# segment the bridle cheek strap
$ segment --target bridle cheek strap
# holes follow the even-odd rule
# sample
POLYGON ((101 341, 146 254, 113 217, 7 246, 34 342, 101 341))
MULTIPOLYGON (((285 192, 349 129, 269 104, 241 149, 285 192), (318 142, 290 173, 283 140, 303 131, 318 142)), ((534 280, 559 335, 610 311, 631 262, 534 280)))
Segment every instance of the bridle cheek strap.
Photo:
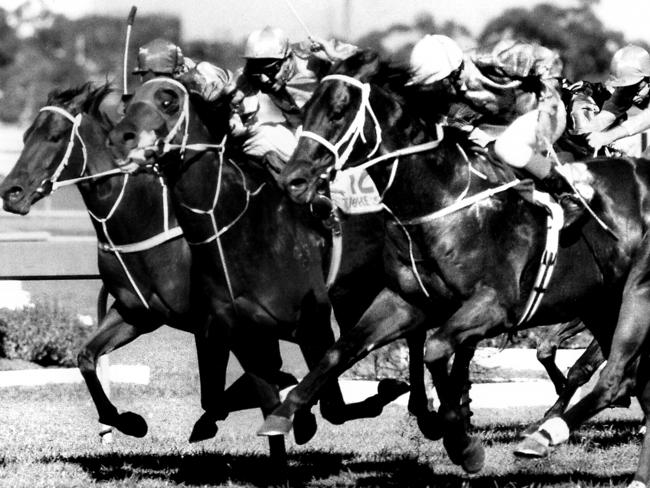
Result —
POLYGON ((83 165, 80 174, 81 175, 85 174, 87 163, 87 152, 85 143, 79 133, 79 128, 82 121, 82 114, 80 113, 74 116, 64 109, 57 106, 44 106, 38 112, 53 112, 63 116, 72 123, 72 127, 67 147, 63 157, 52 176, 49 180, 52 184, 52 192, 56 189, 57 185, 56 184, 61 174, 67 165, 71 156, 72 151, 74 147, 75 137, 78 138, 81 143, 83 156, 83 165))
POLYGON ((373 148, 367 157, 371 157, 376 153, 380 146, 382 141, 382 130, 378 120, 370 103, 370 94, 371 88, 369 83, 362 82, 357 79, 350 76, 338 74, 326 76, 322 78, 321 83, 328 81, 341 81, 360 89, 361 93, 361 100, 357 113, 348 129, 336 144, 331 143, 321 136, 311 131, 300 131, 297 138, 304 137, 314 140, 324 146, 333 154, 335 161, 333 168, 338 171, 345 165, 350 156, 356 142, 360 138, 365 143, 367 143, 364 132, 366 118, 366 114, 369 114, 373 122, 375 131, 375 143, 373 148), (338 154, 345 143, 347 145, 342 154, 338 154))

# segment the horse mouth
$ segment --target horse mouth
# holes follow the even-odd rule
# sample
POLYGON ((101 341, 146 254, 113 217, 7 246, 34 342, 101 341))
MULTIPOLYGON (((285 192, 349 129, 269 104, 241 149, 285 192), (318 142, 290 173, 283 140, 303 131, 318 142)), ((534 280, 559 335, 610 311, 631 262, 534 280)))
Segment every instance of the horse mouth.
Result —
POLYGON ((39 188, 28 195, 20 188, 12 187, 3 193, 3 209, 8 212, 20 215, 27 215, 31 209, 32 204, 36 202, 45 196, 44 192, 39 188))
POLYGON ((305 204, 311 202, 315 195, 315 185, 309 183, 309 182, 306 178, 296 177, 286 183, 285 188, 291 199, 295 202, 305 204))

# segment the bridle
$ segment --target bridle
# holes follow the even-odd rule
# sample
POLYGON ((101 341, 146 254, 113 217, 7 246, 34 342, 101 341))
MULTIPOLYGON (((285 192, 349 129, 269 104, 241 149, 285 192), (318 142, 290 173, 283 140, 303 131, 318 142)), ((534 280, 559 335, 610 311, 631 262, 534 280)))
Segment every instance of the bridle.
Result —
POLYGON ((341 169, 346 163, 350 156, 356 142, 360 138, 365 144, 367 142, 364 131, 367 113, 374 124, 375 138, 375 144, 367 157, 369 158, 375 154, 381 145, 382 139, 382 130, 375 113, 370 103, 370 97, 371 87, 369 83, 364 83, 357 79, 350 76, 338 74, 333 74, 322 78, 321 83, 329 81, 340 81, 353 86, 359 89, 361 93, 361 100, 357 113, 346 131, 338 142, 334 144, 318 134, 310 131, 300 131, 298 138, 306 138, 311 139, 321 144, 331 152, 335 161, 333 166, 328 167, 327 172, 333 169, 337 171, 341 169), (340 155, 339 152, 346 142, 347 146, 340 155))
POLYGON ((48 105, 41 108, 38 112, 52 112, 60 115, 72 123, 71 133, 63 156, 52 176, 43 180, 40 185, 37 191, 44 194, 52 193, 59 188, 75 184, 79 182, 91 179, 95 179, 110 175, 122 173, 120 169, 116 168, 92 175, 83 176, 87 169, 88 156, 86 145, 79 131, 82 122, 83 116, 81 112, 74 116, 70 112, 59 106, 48 105), (78 177, 59 181, 62 173, 67 166, 73 150, 77 138, 81 145, 83 157, 83 164, 78 177), (50 188, 46 189, 47 184, 50 188))

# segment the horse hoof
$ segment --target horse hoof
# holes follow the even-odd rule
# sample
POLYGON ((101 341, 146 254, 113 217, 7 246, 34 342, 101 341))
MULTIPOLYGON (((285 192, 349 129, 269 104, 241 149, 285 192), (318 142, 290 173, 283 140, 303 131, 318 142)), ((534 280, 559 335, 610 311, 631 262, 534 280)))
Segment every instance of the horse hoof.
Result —
POLYGON ((519 439, 525 439, 529 437, 535 433, 540 425, 541 425, 541 421, 536 423, 532 424, 518 434, 519 439))
POLYGON ((291 429, 292 425, 292 421, 287 418, 275 415, 270 415, 266 417, 266 418, 262 426, 257 432, 257 436, 269 436, 284 435, 288 434, 291 429))
POLYGON ((194 426, 189 439, 189 443, 194 443, 199 442, 210 439, 216 436, 218 429, 216 422, 205 413, 197 420, 194 426))
POLYGON ((544 437, 541 434, 535 433, 526 438, 518 444, 514 451, 513 451, 516 456, 523 457, 539 458, 547 456, 549 452, 548 443, 544 437))
POLYGON ((462 467, 465 472, 472 474, 479 472, 483 468, 485 460, 485 451, 478 437, 471 437, 467 443, 463 446, 453 441, 443 440, 443 443, 450 459, 453 463, 462 467))
POLYGON ((293 426, 294 437, 296 444, 301 445, 305 444, 311 440, 317 431, 317 422, 314 414, 307 410, 296 412, 294 419, 293 426))
POLYGON ((439 440, 443 435, 442 424, 437 412, 433 411, 417 416, 417 424, 424 437, 430 440, 439 440))
POLYGON ((144 418, 137 414, 132 412, 125 412, 118 415, 118 420, 115 426, 121 433, 138 438, 144 437, 148 431, 148 426, 144 418))
POLYGON ((389 378, 380 380, 378 384, 377 394, 384 404, 387 404, 395 400, 402 395, 410 391, 410 386, 405 382, 389 378))

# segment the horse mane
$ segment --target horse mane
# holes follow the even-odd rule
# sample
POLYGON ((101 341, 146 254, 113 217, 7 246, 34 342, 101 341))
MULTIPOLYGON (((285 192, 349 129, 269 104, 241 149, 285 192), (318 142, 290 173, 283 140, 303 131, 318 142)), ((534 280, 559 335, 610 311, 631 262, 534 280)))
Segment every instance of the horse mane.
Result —
POLYGON ((228 97, 223 96, 216 100, 210 101, 205 99, 199 94, 189 91, 190 103, 198 116, 210 133, 215 139, 220 140, 224 135, 228 133, 229 127, 229 121, 232 110, 229 103, 228 97))
POLYGON ((99 114, 99 105, 107 94, 115 89, 109 81, 98 86, 90 80, 75 87, 64 89, 55 89, 48 94, 47 101, 47 105, 56 105, 68 108, 81 96, 83 95, 81 102, 76 108, 80 111, 95 115, 99 114))

